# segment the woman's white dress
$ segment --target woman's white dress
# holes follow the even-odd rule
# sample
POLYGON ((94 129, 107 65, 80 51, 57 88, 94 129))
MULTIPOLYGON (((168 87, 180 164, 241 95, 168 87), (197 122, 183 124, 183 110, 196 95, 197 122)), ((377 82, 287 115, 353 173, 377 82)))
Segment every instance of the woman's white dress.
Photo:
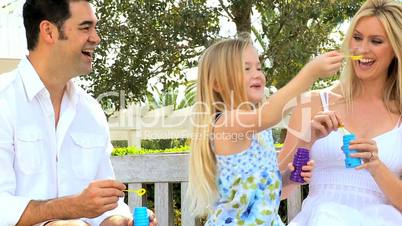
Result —
MULTIPOLYGON (((315 162, 315 166, 309 186, 309 194, 303 202, 301 212, 290 222, 289 226, 396 226, 402 226, 402 216, 401 212, 391 205, 371 175, 367 170, 357 170, 353 168, 346 168, 344 162, 345 157, 341 149, 343 132, 339 130, 331 133, 328 136, 318 140, 314 144, 311 150, 311 157, 315 162)), ((399 178, 402 174, 402 127, 398 125, 393 129, 374 138, 377 144, 379 157, 384 164, 399 178)), ((321 97, 323 104, 324 110, 328 110, 328 94, 322 92, 321 97)))

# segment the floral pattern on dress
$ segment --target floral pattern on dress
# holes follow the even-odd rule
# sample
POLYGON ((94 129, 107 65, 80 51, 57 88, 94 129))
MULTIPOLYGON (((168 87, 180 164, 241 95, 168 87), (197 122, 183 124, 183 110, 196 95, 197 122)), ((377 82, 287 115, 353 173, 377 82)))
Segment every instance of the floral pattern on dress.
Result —
POLYGON ((241 153, 227 156, 223 156, 217 155, 218 175, 217 183, 219 192, 219 199, 211 209, 206 225, 213 226, 229 226, 227 225, 251 226, 266 225, 271 226, 284 226, 278 214, 281 191, 281 175, 278 168, 277 157, 273 143, 272 134, 271 129, 258 134, 253 139, 249 148, 241 153))

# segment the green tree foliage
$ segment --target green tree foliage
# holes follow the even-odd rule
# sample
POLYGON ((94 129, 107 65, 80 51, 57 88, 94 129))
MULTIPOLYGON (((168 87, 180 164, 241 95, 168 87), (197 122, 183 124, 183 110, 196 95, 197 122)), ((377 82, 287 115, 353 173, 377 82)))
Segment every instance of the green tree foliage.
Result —
POLYGON ((206 0, 94 0, 99 20, 99 31, 102 41, 97 51, 93 74, 84 78, 90 81, 89 89, 96 97, 105 92, 115 92, 101 101, 105 105, 113 105, 114 109, 118 109, 118 105, 133 101, 144 101, 147 95, 147 88, 149 80, 157 77, 163 85, 162 93, 174 90, 179 84, 186 82, 183 73, 183 69, 195 66, 201 52, 209 45, 212 40, 219 38, 219 18, 223 16, 236 24, 237 32, 253 32, 257 42, 263 49, 261 60, 266 63, 264 69, 267 76, 268 86, 273 85, 279 88, 288 82, 303 66, 311 56, 327 50, 339 48, 329 37, 343 21, 349 18, 358 10, 363 0, 246 0, 216 0, 217 6, 208 5, 206 0), (253 14, 258 15, 258 20, 250 21, 253 14), (126 101, 119 101, 119 95, 123 95, 126 101))
POLYGON ((185 86, 184 95, 183 97, 179 97, 179 87, 169 87, 163 92, 156 88, 158 87, 151 87, 151 91, 148 91, 146 95, 146 104, 151 110, 160 108, 162 107, 172 105, 174 110, 181 109, 187 107, 191 107, 195 103, 196 93, 196 80, 191 80, 184 83, 185 86))
POLYGON ((286 84, 304 65, 312 55, 332 49, 339 48, 329 37, 336 27, 349 18, 356 12, 364 0, 303 0, 305 1, 294 0, 229 0, 226 5, 220 0, 221 7, 231 20, 236 23, 237 32, 253 32, 257 38, 258 43, 264 49, 260 59, 265 63, 265 69, 268 85, 273 85, 278 88, 286 84), (260 29, 255 24, 251 22, 250 16, 252 12, 259 12, 261 24, 260 29))
POLYGON ((102 104, 113 102, 115 109, 119 107, 120 103, 126 103, 134 101, 143 101, 146 95, 149 79, 156 77, 164 86, 164 90, 174 87, 185 80, 182 69, 193 67, 197 61, 201 52, 217 34, 219 30, 218 12, 213 8, 206 8, 206 0, 179 1, 169 0, 95 0, 94 3, 99 21, 99 31, 102 41, 97 50, 94 66, 94 72, 85 78, 90 81, 88 89, 96 97, 109 92, 108 98, 102 99, 102 104), (119 94, 124 94, 125 102, 119 100, 119 94))

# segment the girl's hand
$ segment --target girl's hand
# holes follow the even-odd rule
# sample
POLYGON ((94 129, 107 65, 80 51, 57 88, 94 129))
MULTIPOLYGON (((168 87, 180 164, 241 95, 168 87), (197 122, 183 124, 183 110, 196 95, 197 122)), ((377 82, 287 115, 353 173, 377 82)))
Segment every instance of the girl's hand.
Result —
POLYGON ((329 77, 335 74, 340 68, 342 64, 343 59, 343 55, 342 54, 335 51, 331 51, 323 54, 316 57, 312 60, 306 65, 306 68, 311 71, 312 74, 318 78, 322 78, 329 77))
MULTIPOLYGON (((306 183, 309 183, 311 179, 312 174, 312 170, 314 169, 315 164, 314 160, 309 160, 306 165, 303 166, 302 169, 301 175, 306 183)), ((292 162, 291 161, 288 165, 288 166, 289 169, 292 173, 295 169, 292 162)))
POLYGON ((355 168, 359 170, 362 169, 366 169, 370 172, 372 172, 381 164, 381 160, 379 158, 378 154, 378 150, 376 142, 373 140, 364 138, 360 138, 350 142, 349 150, 350 149, 354 149, 359 151, 359 153, 354 153, 349 155, 352 157, 358 157, 362 159, 365 163, 355 168))
POLYGON ((334 111, 321 111, 323 112, 319 112, 315 115, 311 121, 311 139, 310 143, 312 144, 313 143, 318 139, 326 136, 333 131, 335 131, 342 125, 341 121, 334 111))

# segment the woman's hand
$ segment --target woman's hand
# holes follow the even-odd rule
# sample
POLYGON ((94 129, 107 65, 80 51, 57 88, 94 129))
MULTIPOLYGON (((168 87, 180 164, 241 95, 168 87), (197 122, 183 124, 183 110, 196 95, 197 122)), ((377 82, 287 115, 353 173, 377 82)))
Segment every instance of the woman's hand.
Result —
MULTIPOLYGON (((302 170, 301 175, 306 183, 309 183, 311 179, 312 175, 312 171, 314 168, 315 164, 314 160, 309 160, 306 165, 302 166, 302 170)), ((288 164, 288 169, 289 167, 290 172, 293 172, 295 169, 292 162, 288 164)))
POLYGON ((358 169, 366 169, 371 172, 377 168, 380 165, 381 161, 379 158, 378 153, 378 148, 376 142, 373 140, 364 138, 360 138, 350 142, 349 149, 354 149, 360 151, 357 153, 350 154, 351 157, 358 157, 362 159, 363 160, 363 164, 355 168, 358 169))
POLYGON ((318 139, 326 136, 333 131, 335 131, 342 125, 341 121, 334 111, 321 111, 316 114, 311 121, 311 144, 315 142, 318 139))

